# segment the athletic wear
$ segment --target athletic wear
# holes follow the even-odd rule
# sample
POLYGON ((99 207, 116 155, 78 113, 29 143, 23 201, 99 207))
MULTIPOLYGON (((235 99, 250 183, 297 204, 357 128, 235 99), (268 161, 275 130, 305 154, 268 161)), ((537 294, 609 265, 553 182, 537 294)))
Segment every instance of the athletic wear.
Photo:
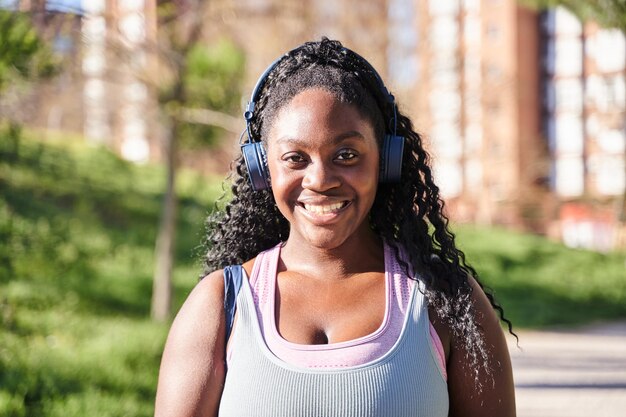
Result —
MULTIPOLYGON (((383 356, 393 345, 399 337, 405 317, 410 297, 415 281, 398 272, 394 273, 393 251, 388 245, 384 244, 385 274, 385 299, 386 307, 383 321, 376 331, 361 338, 339 343, 309 345, 293 343, 286 340, 279 334, 275 320, 276 274, 281 247, 280 243, 275 247, 262 253, 256 258, 251 276, 249 280, 257 311, 260 327, 266 344, 271 352, 280 359, 292 365, 310 368, 335 368, 360 365, 383 356)), ((431 342, 436 349, 438 363, 445 378, 446 375, 443 348, 438 335, 431 326, 430 330, 431 342)))
MULTIPOLYGON (((391 291, 391 281, 400 280, 403 274, 390 249, 385 247, 385 264, 388 283, 388 297, 407 297, 407 314, 400 314, 404 319, 391 347, 381 351, 374 346, 367 346, 369 341, 385 337, 391 313, 385 313, 386 319, 377 331, 355 341, 326 345, 328 350, 306 347, 303 352, 323 357, 329 352, 362 348, 369 357, 368 362, 355 365, 349 364, 351 353, 343 357, 339 353, 340 366, 334 366, 329 362, 314 369, 292 364, 276 356, 282 349, 275 346, 270 350, 264 339, 250 283, 245 278, 237 300, 238 320, 230 342, 233 346, 220 407, 220 416, 316 416, 447 416, 448 408, 447 385, 437 362, 437 352, 431 341, 430 327, 425 297, 416 284, 404 295, 391 291)), ((259 279, 254 279, 255 274, 267 274, 275 278, 279 247, 259 254, 251 278, 255 287, 259 279)), ((273 315, 265 313, 263 317, 264 328, 276 330, 273 315)), ((257 298, 269 297, 270 292, 262 290, 256 294, 257 298)), ((303 347, 283 340, 287 347, 303 347)), ((274 304, 270 301, 259 305, 274 304)))

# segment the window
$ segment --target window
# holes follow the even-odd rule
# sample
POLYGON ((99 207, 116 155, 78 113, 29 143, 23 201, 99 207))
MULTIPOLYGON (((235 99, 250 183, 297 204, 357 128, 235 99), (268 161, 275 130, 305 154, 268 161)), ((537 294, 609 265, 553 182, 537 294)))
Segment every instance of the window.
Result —
POLYGON ((478 13, 480 12, 480 0, 462 0, 462 8, 469 12, 478 13))
POLYGON ((606 153, 611 154, 615 154, 620 155, 624 154, 626 146, 624 132, 616 129, 611 129, 600 132, 600 133, 597 137, 597 142, 601 150, 606 153))
POLYGON ((565 38, 561 39, 558 39, 555 44, 555 74, 561 76, 577 76, 582 74, 582 65, 583 61, 582 48, 582 43, 579 38, 565 38))
POLYGON ((434 15, 453 14, 453 15, 458 14, 459 10, 459 2, 455 1, 429 0, 429 10, 430 14, 434 15))
POLYGON ((582 120, 580 116, 569 114, 559 114, 556 118, 556 147, 555 151, 559 154, 582 155, 583 149, 583 129, 582 120))
POLYGON ((433 128, 433 142, 436 154, 440 157, 450 159, 456 159, 462 156, 462 145, 459 127, 457 123, 438 123, 433 128))
POLYGON ((556 191, 559 195, 567 197, 580 196, 584 190, 584 167, 582 158, 578 157, 564 157, 556 160, 555 167, 555 185, 556 191))
POLYGON ((622 155, 598 156, 598 158, 594 162, 596 174, 595 181, 596 187, 599 193, 606 195, 619 195, 623 193, 626 186, 625 175, 626 167, 624 163, 624 159, 622 155))
POLYGON ((432 91, 429 96, 430 108, 434 118, 439 120, 446 119, 451 119, 455 120, 459 118, 461 103, 458 91, 454 90, 439 90, 437 91, 432 91))
POLYGON ((440 188, 441 193, 444 198, 448 198, 457 196, 461 194, 463 181, 461 165, 457 162, 459 161, 442 159, 437 161, 434 167, 434 170, 436 181, 440 188))
POLYGON ((85 12, 89 14, 103 14, 106 8, 106 0, 90 0, 88 1, 83 1, 82 3, 82 7, 85 12))
POLYGON ((467 44, 474 45, 479 45, 481 40, 481 26, 480 21, 478 16, 469 15, 465 18, 464 25, 464 38, 467 44))
POLYGON ((555 31, 559 34, 564 34, 568 35, 579 36, 582 32, 582 25, 579 19, 571 12, 567 8, 563 7, 557 7, 555 11, 555 17, 554 15, 555 25, 555 31))
POLYGON ((467 183, 468 187, 474 188, 480 187, 482 180, 483 175, 482 170, 482 165, 479 159, 471 159, 466 161, 465 168, 465 179, 467 183))
POLYGON ((451 49, 455 49, 458 47, 459 27, 457 22, 453 16, 444 16, 434 19, 432 24, 431 35, 430 34, 431 46, 436 50, 440 48, 451 49))
POLYGON ((623 33, 616 29, 609 30, 603 29, 598 32, 595 38, 590 40, 590 46, 593 50, 589 53, 594 55, 599 69, 602 72, 622 71, 625 67, 626 57, 626 44, 623 33))
POLYGON ((582 82, 577 78, 569 78, 565 79, 560 79, 555 81, 556 107, 556 111, 568 111, 576 113, 580 113, 582 110, 583 94, 582 82))

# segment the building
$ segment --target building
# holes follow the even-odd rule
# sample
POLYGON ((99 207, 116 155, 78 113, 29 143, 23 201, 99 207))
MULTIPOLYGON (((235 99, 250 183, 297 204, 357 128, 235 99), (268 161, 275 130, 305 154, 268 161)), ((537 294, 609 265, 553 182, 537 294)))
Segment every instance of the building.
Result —
POLYGON ((567 244, 605 250, 618 243, 623 212, 623 197, 626 186, 624 160, 626 48, 623 34, 616 30, 603 29, 592 23, 584 24, 562 7, 540 13, 524 8, 512 0, 478 0, 448 1, 418 0, 414 15, 417 29, 417 70, 412 89, 415 102, 413 116, 427 139, 434 164, 436 180, 447 203, 449 215, 456 221, 500 225, 561 237, 567 244))
POLYGON ((626 43, 624 34, 615 29, 602 29, 592 22, 583 23, 564 9, 559 8, 543 13, 541 26, 543 42, 542 60, 543 122, 545 135, 549 144, 551 167, 551 188, 561 205, 555 221, 559 226, 561 236, 567 244, 604 250, 612 248, 616 243, 623 245, 624 222, 626 218, 624 199, 626 188, 626 43))
POLYGON ((83 14, 81 31, 83 40, 82 67, 84 82, 82 101, 85 113, 83 131, 88 140, 98 143, 105 143, 118 152, 126 159, 138 162, 144 162, 151 159, 159 159, 160 153, 159 129, 155 127, 159 119, 154 95, 144 78, 151 58, 145 46, 154 46, 155 32, 156 4, 151 1, 92 0, 83 3, 83 14))
POLYGON ((547 174, 541 134, 539 78, 539 49, 538 18, 535 12, 518 6, 516 2, 507 0, 480 1, 476 0, 454 1, 419 0, 416 16, 416 25, 419 29, 418 55, 420 72, 414 87, 417 105, 413 115, 427 140, 434 164, 436 180, 447 203, 450 216, 458 221, 524 227, 537 231, 543 227, 542 209, 543 177, 547 174))

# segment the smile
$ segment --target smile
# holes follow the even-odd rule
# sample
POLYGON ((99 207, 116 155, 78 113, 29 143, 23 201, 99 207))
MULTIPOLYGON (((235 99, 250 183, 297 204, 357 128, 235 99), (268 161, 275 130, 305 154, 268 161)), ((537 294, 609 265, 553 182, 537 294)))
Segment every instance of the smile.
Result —
POLYGON ((334 213, 339 211, 348 205, 350 201, 345 201, 329 204, 324 204, 324 205, 301 203, 301 205, 305 210, 314 214, 321 215, 334 213))

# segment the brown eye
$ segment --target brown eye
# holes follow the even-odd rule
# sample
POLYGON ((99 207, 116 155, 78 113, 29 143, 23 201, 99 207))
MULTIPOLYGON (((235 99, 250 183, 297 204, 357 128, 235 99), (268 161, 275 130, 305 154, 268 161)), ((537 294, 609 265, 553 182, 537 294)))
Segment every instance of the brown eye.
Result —
POLYGON ((349 150, 343 150, 337 154, 336 160, 343 161, 351 161, 358 157, 358 155, 355 151, 349 150))
POLYGON ((290 153, 283 156, 282 160, 291 164, 301 164, 305 162, 306 162, 305 158, 301 155, 297 153, 290 153))

